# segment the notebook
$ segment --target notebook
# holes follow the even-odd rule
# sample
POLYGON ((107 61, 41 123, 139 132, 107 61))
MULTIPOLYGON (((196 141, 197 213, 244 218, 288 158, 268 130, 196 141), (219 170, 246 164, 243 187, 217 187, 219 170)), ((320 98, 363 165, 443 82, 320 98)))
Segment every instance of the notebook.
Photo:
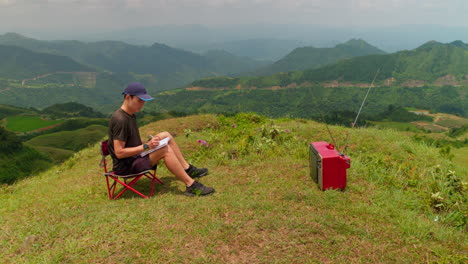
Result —
POLYGON ((146 150, 140 153, 140 156, 143 157, 163 147, 167 145, 170 139, 171 138, 167 137, 165 138, 164 138, 159 141, 159 145, 154 148, 146 150))

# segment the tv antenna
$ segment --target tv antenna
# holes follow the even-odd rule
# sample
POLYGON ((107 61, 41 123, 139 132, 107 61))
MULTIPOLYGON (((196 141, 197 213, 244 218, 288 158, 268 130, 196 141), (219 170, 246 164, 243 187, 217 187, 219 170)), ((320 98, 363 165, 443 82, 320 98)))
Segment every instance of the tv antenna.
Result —
MULTIPOLYGON (((355 119, 353 123, 351 123, 351 129, 354 128, 357 123, 359 116, 366 101, 370 91, 373 87, 375 81, 380 71, 380 68, 379 68, 374 76, 374 77, 370 85, 359 109, 355 119)), ((347 134, 345 141, 345 144, 341 152, 339 153, 343 153, 346 149, 348 145, 349 133, 350 129, 349 131, 348 129, 347 134)))

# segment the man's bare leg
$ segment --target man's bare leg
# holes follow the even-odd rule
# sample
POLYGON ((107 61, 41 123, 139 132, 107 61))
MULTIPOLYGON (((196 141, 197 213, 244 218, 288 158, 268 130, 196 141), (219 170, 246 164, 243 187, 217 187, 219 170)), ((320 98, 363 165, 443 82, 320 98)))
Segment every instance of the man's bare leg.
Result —
POLYGON ((153 166, 161 159, 163 159, 165 163, 167 168, 179 179, 184 182, 187 187, 183 195, 190 196, 203 195, 207 195, 211 194, 215 192, 214 188, 205 186, 198 182, 193 180, 187 173, 182 166, 172 148, 170 145, 169 145, 162 148, 151 153, 149 157, 153 166))
MULTIPOLYGON (((180 162, 171 145, 168 145, 149 154, 149 156, 152 165, 156 165, 159 160, 163 159, 168 169, 172 173, 179 179, 187 185, 185 186, 191 186, 194 181, 186 172, 183 166, 180 162)), ((169 141, 173 141, 172 139, 169 141)))
POLYGON ((176 142, 172 135, 168 132, 163 132, 159 133, 155 136, 157 136, 161 139, 168 137, 170 138, 169 143, 168 143, 175 155, 179 161, 180 164, 182 165, 183 169, 188 169, 190 165, 189 164, 185 159, 176 142))

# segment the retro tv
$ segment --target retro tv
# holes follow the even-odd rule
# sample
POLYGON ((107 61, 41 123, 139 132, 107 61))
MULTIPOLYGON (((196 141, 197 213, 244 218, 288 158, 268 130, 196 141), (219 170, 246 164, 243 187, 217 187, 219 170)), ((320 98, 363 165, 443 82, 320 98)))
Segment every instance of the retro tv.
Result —
POLYGON ((342 154, 335 149, 334 145, 324 141, 314 142, 310 143, 310 158, 309 162, 311 178, 316 182, 321 190, 336 189, 344 190, 347 182, 347 174, 346 170, 350 167, 350 158, 343 154, 342 154))

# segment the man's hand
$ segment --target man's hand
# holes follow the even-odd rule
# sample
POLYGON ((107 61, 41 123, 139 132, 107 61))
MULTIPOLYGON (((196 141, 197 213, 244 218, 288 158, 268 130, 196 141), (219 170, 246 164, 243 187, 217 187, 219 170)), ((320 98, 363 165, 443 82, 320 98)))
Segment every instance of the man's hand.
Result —
POLYGON ((148 144, 150 148, 154 148, 158 146, 160 141, 160 138, 158 136, 154 136, 153 138, 152 136, 150 140, 149 140, 147 144, 148 144))

